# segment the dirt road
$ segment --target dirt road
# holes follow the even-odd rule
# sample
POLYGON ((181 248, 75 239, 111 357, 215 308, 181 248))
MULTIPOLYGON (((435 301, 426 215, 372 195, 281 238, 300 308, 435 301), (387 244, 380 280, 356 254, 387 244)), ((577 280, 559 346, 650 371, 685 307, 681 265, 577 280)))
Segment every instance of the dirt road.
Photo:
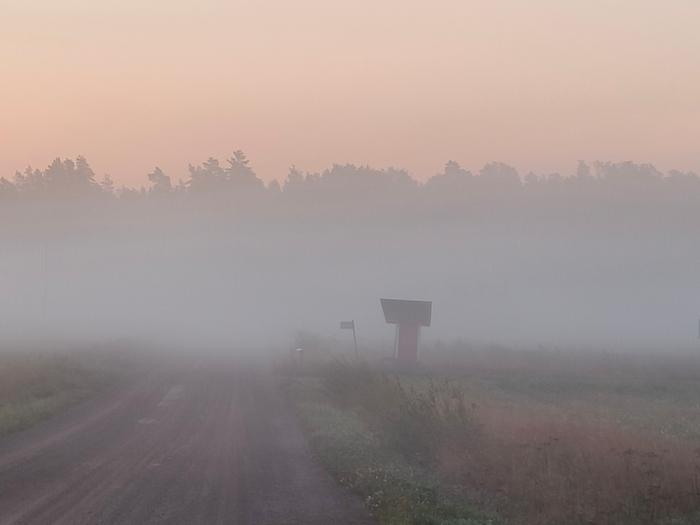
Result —
POLYGON ((283 525, 288 524, 371 524, 361 502, 336 484, 313 460, 300 432, 271 376, 260 367, 236 365, 223 360, 203 360, 159 367, 127 389, 89 403, 34 428, 0 441, 0 524, 146 524, 150 523, 283 525))

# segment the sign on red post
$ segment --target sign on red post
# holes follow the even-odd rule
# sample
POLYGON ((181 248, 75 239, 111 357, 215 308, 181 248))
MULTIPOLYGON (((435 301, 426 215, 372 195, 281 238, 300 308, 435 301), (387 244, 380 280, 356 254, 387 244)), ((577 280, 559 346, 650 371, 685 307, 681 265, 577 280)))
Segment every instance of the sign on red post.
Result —
POLYGON ((386 299, 380 299, 386 322, 390 324, 398 325, 398 334, 395 351, 397 360, 404 364, 416 363, 418 359, 418 345, 421 326, 430 326, 432 315, 432 302, 426 301, 386 299))

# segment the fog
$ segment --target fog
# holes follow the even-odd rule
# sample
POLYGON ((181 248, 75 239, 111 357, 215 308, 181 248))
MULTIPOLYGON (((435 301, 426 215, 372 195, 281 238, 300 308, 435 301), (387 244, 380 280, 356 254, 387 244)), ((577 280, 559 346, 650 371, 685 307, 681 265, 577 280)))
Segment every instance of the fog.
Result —
POLYGON ((4 299, 0 308, 0 337, 6 345, 37 339, 96 342, 123 339, 200 348, 211 346, 246 348, 290 346, 295 333, 302 330, 345 340, 338 321, 355 318, 361 347, 376 347, 394 340, 393 327, 384 324, 379 297, 433 300, 433 324, 422 332, 424 341, 461 339, 476 343, 495 343, 516 347, 539 346, 590 348, 691 348, 697 341, 700 203, 700 178, 691 173, 659 173, 651 164, 582 162, 569 175, 520 174, 506 164, 492 163, 471 172, 450 160, 442 171, 421 184, 402 170, 336 165, 321 173, 304 173, 292 168, 283 183, 263 184, 242 152, 225 161, 210 160, 190 167, 188 180, 174 182, 158 168, 144 178, 144 188, 117 188, 112 180, 95 175, 85 159, 57 160, 45 169, 31 169, 0 181, 0 274, 4 299))

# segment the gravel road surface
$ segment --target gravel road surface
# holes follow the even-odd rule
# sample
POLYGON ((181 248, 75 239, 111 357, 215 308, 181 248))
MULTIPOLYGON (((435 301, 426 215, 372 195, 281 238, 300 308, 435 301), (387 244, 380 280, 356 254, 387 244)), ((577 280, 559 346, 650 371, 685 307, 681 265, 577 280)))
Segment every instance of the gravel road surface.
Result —
POLYGON ((219 358, 187 361, 155 368, 126 388, 84 404, 28 430, 0 440, 0 524, 138 524, 165 523, 184 524, 317 525, 372 524, 360 500, 338 486, 314 460, 273 376, 261 366, 243 365, 219 358))

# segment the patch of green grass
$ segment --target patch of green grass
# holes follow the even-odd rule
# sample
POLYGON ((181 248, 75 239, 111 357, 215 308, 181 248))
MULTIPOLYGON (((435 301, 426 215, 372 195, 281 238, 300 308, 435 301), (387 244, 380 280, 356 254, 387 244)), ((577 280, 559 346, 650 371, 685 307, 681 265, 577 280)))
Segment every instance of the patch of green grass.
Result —
POLYGON ((52 415, 71 403, 74 398, 66 394, 57 394, 46 398, 32 399, 6 404, 0 407, 0 435, 11 433, 29 427, 35 423, 52 415))
POLYGON ((404 456, 385 444, 383 439, 370 429, 357 412, 347 408, 341 408, 330 402, 321 382, 312 378, 296 379, 290 387, 300 417, 307 434, 312 449, 320 460, 339 482, 361 495, 372 514, 384 525, 496 525, 495 519, 485 516, 458 498, 451 497, 429 470, 417 463, 408 461, 404 456))
POLYGON ((114 383, 118 373, 116 367, 105 358, 92 355, 57 355, 34 353, 30 354, 0 354, 0 436, 27 428, 96 393, 114 383))

